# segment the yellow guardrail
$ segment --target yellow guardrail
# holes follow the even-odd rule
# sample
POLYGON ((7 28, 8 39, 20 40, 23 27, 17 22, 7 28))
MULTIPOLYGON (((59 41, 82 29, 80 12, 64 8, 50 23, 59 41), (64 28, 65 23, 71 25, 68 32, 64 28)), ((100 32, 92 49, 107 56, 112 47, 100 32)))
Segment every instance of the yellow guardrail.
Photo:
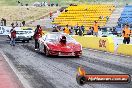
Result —
POLYGON ((111 52, 113 53, 114 51, 114 42, 112 38, 108 37, 101 37, 87 36, 72 36, 73 38, 81 44, 82 44, 83 47, 86 48, 96 49, 99 50, 111 52))
POLYGON ((119 54, 129 55, 132 56, 132 44, 119 44, 117 51, 118 55, 119 54))

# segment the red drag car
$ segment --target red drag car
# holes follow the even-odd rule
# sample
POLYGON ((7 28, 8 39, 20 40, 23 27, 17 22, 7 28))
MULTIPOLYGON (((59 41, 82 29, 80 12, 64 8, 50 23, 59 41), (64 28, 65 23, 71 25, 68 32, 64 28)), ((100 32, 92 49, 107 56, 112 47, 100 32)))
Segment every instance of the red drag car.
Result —
POLYGON ((40 51, 43 52, 45 52, 43 53, 47 56, 73 56, 80 57, 82 54, 82 46, 74 39, 68 35, 63 33, 52 33, 44 35, 42 38, 39 38, 40 51))

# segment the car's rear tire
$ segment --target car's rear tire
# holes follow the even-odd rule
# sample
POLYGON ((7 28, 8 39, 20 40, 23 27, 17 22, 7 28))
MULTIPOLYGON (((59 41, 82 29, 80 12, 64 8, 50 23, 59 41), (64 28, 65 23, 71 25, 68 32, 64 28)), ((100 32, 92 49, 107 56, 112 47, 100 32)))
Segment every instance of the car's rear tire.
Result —
POLYGON ((22 42, 23 43, 25 43, 24 39, 22 42))

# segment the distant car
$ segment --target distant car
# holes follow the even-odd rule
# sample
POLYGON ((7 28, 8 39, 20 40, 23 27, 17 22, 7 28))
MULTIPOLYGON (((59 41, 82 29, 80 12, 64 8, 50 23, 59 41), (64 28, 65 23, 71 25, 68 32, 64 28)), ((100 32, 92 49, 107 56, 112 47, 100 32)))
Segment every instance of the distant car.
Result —
POLYGON ((66 34, 62 33, 52 33, 44 35, 42 38, 39 38, 40 51, 41 51, 47 56, 73 56, 80 57, 82 54, 82 48, 81 44, 80 44, 74 39, 70 36, 66 34), (64 43, 60 42, 62 41, 62 36, 66 38, 66 42, 64 43))
POLYGON ((31 41, 33 39, 34 31, 32 28, 24 28, 23 30, 27 31, 28 35, 31 36, 30 39, 31 41))
MULTIPOLYGON (((32 37, 31 32, 26 30, 16 30, 16 41, 20 41, 25 42, 25 41, 29 42, 29 41, 32 37)), ((9 33, 8 38, 11 39, 11 34, 10 35, 9 33)))

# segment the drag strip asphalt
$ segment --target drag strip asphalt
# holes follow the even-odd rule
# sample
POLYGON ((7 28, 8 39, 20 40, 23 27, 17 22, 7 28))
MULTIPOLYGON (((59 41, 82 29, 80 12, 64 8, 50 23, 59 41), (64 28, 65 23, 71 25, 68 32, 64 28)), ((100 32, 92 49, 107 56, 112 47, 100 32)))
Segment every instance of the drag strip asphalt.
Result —
POLYGON ((28 81, 32 88, 132 88, 132 83, 126 84, 88 84, 83 86, 79 86, 76 81, 76 77, 77 69, 79 66, 83 66, 86 70, 88 74, 128 74, 132 75, 132 57, 125 57, 112 55, 107 53, 94 51, 87 49, 83 49, 83 56, 79 58, 69 57, 46 57, 43 53, 37 52, 34 51, 34 41, 30 41, 30 43, 17 43, 15 47, 13 47, 9 45, 9 41, 8 40, 7 42, 5 37, 0 37, 0 47, 1 49, 9 59, 10 61, 10 63, 12 63, 18 72, 22 75, 24 79, 28 81))

